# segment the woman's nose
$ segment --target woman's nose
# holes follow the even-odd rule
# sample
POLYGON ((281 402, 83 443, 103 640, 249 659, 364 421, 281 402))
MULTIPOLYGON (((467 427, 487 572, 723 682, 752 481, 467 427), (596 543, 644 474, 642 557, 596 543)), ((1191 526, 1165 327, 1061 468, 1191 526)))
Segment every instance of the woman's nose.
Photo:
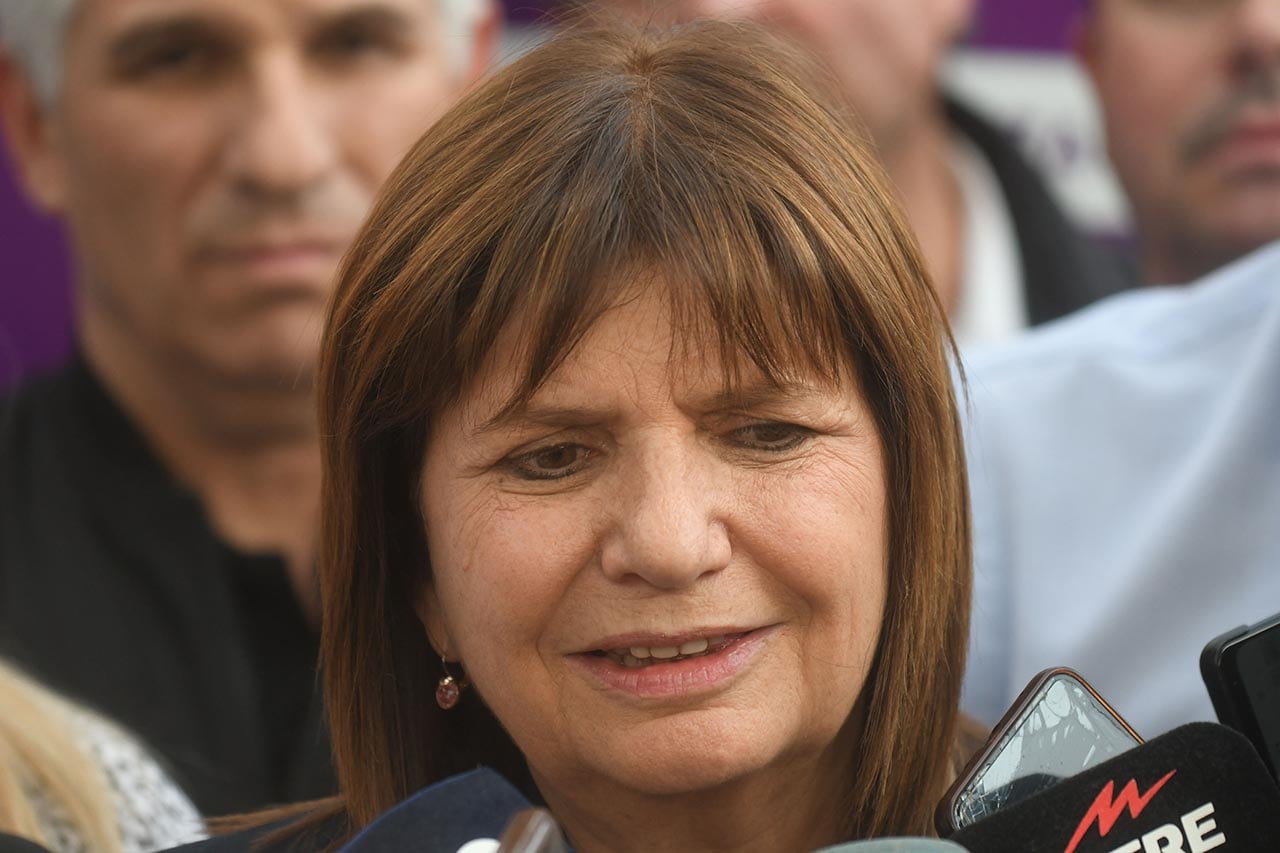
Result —
POLYGON ((714 460, 706 459, 707 451, 673 444, 648 451, 632 464, 623 466, 610 530, 603 539, 601 561, 604 574, 614 582, 642 581, 660 589, 680 589, 728 565, 732 551, 725 512, 724 490, 717 481, 714 460))

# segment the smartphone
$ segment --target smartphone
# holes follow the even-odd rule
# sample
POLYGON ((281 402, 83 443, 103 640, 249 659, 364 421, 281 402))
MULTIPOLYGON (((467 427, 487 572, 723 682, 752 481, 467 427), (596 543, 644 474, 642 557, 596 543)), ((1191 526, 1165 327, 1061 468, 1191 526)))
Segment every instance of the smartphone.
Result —
POLYGON ((1241 732, 1253 743, 1274 777, 1280 780, 1280 613, 1251 626, 1242 626, 1216 637, 1205 646, 1200 659, 1201 673, 1220 723, 1241 732))
POLYGON ((568 853, 568 847, 558 824, 547 810, 534 808, 519 812, 508 825, 499 843, 498 853, 568 853))
POLYGON ((940 836, 944 838, 1026 798, 1143 743, 1141 738, 1079 674, 1064 667, 1044 671, 1035 676, 994 729, 984 748, 978 752, 960 774, 937 807, 934 824, 940 836))

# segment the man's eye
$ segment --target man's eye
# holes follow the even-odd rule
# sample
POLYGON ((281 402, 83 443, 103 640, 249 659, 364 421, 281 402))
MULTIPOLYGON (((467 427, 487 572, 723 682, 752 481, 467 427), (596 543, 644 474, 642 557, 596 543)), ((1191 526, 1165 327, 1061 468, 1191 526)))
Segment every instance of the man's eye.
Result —
POLYGON ((363 28, 353 27, 328 33, 321 38, 316 47, 317 54, 324 60, 337 63, 343 63, 381 56, 393 56, 401 52, 402 44, 392 35, 381 32, 373 32, 363 28))
POLYGON ((157 46, 131 59, 124 68, 125 75, 133 79, 164 78, 176 77, 183 78, 206 76, 215 70, 222 58, 217 48, 204 44, 184 42, 157 46))
POLYGON ((588 448, 578 444, 564 443, 541 448, 512 457, 506 462, 507 468, 521 478, 532 480, 555 480, 571 476, 582 470, 590 461, 593 452, 588 448))
POLYGON ((796 449, 814 436, 813 430, 793 424, 778 422, 762 422, 738 428, 729 433, 732 443, 744 449, 778 453, 796 449))

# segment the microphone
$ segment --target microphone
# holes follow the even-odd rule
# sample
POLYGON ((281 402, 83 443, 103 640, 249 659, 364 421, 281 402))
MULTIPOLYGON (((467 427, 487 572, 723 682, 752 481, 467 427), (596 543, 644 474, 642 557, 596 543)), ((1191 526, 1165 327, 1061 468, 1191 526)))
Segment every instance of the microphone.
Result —
POLYGON ((369 824, 341 849, 341 853, 400 853, 410 850, 420 853, 456 853, 465 849, 469 853, 496 849, 506 827, 516 814, 531 807, 531 803, 498 773, 488 768, 479 769, 441 781, 418 792, 369 824))
MULTIPOLYGON (((570 853, 567 843, 556 821, 546 809, 529 809, 516 815, 505 831, 500 843, 497 847, 496 853, 570 853)), ((492 853, 492 851, 466 850, 461 853, 492 853)))
POLYGON ((1242 735, 1215 723, 1187 724, 1061 782, 955 833, 951 838, 973 853, 1208 853, 1275 853, 1280 835, 1280 790, 1267 772, 1256 750, 1242 735))
POLYGON ((815 853, 967 853, 966 849, 951 841, 925 838, 886 838, 845 843, 823 848, 815 853))
MULTIPOLYGON (((518 853, 565 851, 564 841, 554 820, 542 809, 534 809, 527 799, 500 775, 488 768, 481 768, 427 787, 376 819, 343 847, 339 853, 402 853, 407 850, 423 853, 518 853)), ((965 848, 953 842, 921 838, 898 838, 852 842, 825 848, 817 853, 966 853, 965 848)))

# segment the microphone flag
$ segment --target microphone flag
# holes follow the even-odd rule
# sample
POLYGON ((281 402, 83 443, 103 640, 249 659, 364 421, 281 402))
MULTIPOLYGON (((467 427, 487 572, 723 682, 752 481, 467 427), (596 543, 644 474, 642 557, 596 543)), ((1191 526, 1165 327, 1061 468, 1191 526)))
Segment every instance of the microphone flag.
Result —
POLYGON ((1208 853, 1276 853, 1280 848, 1280 792, 1254 748, 1242 735, 1217 724, 1193 722, 1147 742, 953 834, 950 838, 974 853, 1208 853))

